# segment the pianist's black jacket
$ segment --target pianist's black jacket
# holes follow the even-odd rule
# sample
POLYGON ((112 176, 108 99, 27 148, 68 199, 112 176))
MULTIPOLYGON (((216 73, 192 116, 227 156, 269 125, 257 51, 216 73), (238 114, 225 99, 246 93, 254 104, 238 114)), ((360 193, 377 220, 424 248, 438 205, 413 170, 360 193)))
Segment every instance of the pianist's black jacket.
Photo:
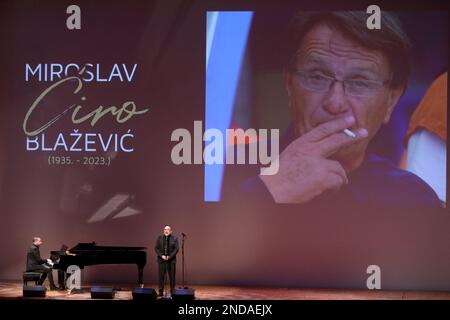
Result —
MULTIPOLYGON (((169 261, 174 260, 175 262, 176 258, 176 254, 178 253, 179 247, 179 243, 177 237, 173 235, 169 235, 169 245, 168 249, 169 261)), ((158 262, 163 262, 164 260, 160 257, 165 254, 164 253, 164 235, 159 235, 156 241, 155 247, 155 251, 157 254, 158 258, 158 262)))
POLYGON ((40 255, 39 247, 33 244, 28 251, 27 256, 27 261, 26 270, 28 271, 32 271, 41 268, 42 264, 46 263, 46 260, 42 259, 40 255))

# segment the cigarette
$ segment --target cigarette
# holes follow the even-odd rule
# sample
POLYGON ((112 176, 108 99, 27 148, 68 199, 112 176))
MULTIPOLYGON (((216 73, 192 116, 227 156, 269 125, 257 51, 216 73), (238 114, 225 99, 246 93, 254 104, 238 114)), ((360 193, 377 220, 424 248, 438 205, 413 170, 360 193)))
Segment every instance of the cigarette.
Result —
POLYGON ((355 133, 348 129, 344 129, 343 132, 345 134, 350 137, 354 139, 356 139, 356 137, 357 137, 355 133))

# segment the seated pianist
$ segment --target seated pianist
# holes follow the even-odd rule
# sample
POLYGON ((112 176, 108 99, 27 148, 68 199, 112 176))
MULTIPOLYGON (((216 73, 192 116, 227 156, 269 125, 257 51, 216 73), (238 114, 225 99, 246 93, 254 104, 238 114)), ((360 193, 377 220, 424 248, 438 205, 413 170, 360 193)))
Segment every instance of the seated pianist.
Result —
POLYGON ((29 249, 27 255, 26 272, 41 272, 43 275, 38 285, 42 285, 46 278, 48 278, 50 285, 50 290, 56 290, 57 288, 54 283, 52 272, 53 263, 51 259, 45 259, 47 260, 42 259, 40 254, 39 247, 43 243, 40 237, 33 237, 33 243, 29 249))

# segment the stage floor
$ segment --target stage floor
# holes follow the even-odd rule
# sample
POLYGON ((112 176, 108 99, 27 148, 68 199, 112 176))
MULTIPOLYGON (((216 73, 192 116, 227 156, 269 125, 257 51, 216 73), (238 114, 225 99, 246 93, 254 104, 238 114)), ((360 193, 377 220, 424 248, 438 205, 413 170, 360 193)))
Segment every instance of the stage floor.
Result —
MULTIPOLYGON (((408 291, 367 290, 317 289, 268 288, 243 287, 225 286, 214 286, 196 285, 191 287, 195 289, 195 295, 197 300, 418 300, 416 299, 450 300, 450 292, 408 291)), ((22 294, 22 282, 0 281, 0 299, 14 300, 23 299, 22 294)), ((82 293, 70 294, 66 291, 47 291, 47 296, 44 298, 28 298, 32 299, 73 300, 91 300, 89 287, 84 287, 82 293)), ((131 289, 133 288, 129 285, 120 285, 102 284, 99 286, 112 286, 120 289, 115 296, 114 300, 128 300, 132 299, 131 289)), ((146 287, 156 288, 155 285, 146 285, 146 287)))

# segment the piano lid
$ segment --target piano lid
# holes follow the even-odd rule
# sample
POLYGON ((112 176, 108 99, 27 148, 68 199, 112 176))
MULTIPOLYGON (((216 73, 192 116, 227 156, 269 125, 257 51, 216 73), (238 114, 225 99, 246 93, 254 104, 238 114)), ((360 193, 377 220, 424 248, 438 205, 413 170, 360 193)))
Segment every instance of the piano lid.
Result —
POLYGON ((140 247, 118 246, 99 246, 94 242, 90 243, 79 243, 75 246, 73 248, 69 249, 69 252, 92 251, 136 251, 145 250, 148 248, 144 247, 140 247))

